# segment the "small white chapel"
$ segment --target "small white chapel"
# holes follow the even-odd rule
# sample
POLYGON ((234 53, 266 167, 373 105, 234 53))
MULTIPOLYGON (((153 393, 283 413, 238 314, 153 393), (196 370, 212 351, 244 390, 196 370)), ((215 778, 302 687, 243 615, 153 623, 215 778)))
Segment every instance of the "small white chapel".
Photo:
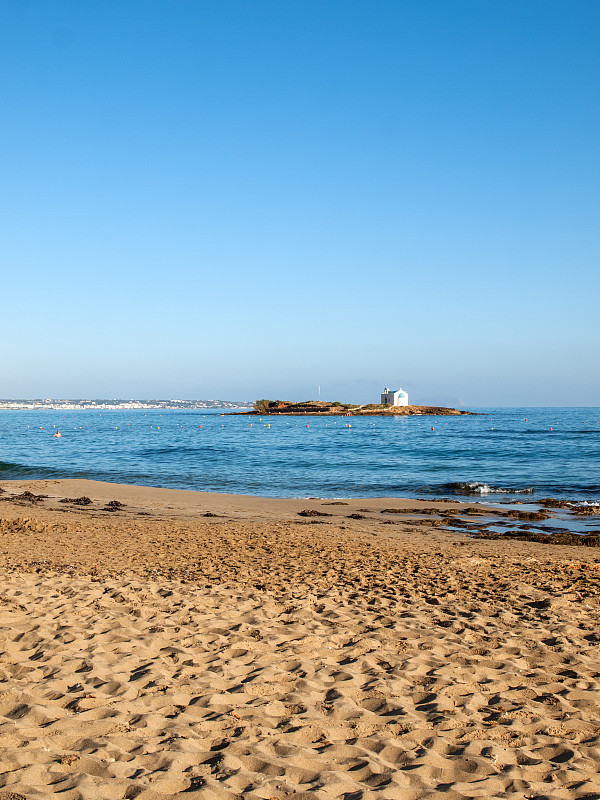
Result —
POLYGON ((404 406, 408 406, 408 395, 406 391, 402 389, 394 390, 391 391, 386 387, 381 395, 381 405, 404 406))

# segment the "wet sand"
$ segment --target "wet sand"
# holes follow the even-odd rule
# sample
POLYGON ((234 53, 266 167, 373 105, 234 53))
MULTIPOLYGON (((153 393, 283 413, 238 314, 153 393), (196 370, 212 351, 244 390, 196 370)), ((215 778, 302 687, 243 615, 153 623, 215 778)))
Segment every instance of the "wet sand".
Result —
POLYGON ((33 481, 0 483, 0 798, 131 798, 212 797, 388 799, 447 798, 600 798, 600 552, 596 548, 501 539, 475 539, 477 519, 487 513, 480 505, 385 498, 340 501, 281 500, 134 487, 88 481, 33 481), (445 527, 462 519, 469 528, 449 532, 445 527))

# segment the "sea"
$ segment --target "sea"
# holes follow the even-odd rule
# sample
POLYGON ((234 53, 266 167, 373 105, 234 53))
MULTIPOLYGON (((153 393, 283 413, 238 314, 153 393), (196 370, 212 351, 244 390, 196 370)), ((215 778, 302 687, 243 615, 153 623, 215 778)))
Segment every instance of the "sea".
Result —
POLYGON ((307 497, 330 498, 396 496, 427 498, 535 500, 547 497, 570 499, 591 504, 600 503, 600 408, 543 408, 478 408, 473 416, 339 417, 252 416, 202 410, 0 410, 0 480, 27 479, 83 478, 140 485, 274 497, 307 497), (59 429, 63 437, 52 436, 59 429))

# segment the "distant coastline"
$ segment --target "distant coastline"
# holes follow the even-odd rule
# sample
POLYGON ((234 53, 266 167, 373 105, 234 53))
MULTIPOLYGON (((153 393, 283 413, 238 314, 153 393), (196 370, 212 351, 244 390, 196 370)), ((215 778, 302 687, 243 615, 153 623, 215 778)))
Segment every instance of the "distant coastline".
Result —
POLYGON ((20 399, 14 400, 0 399, 0 410, 135 410, 207 410, 211 409, 218 410, 227 409, 231 410, 248 409, 252 408, 252 403, 244 401, 206 400, 180 400, 176 399, 158 400, 82 399, 20 399))
POLYGON ((251 410, 238 413, 257 416, 276 415, 317 416, 418 416, 427 415, 438 416, 461 415, 471 415, 475 412, 444 407, 411 405, 397 406, 377 404, 345 404, 337 402, 333 403, 322 401, 309 401, 298 403, 294 403, 290 401, 275 401, 261 400, 256 402, 251 410))

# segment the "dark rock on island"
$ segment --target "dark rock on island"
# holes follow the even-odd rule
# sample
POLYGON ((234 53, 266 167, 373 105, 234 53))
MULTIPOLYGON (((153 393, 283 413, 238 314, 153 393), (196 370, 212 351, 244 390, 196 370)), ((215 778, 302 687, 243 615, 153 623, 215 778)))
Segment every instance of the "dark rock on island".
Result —
POLYGON ((338 402, 314 401, 307 401, 303 402, 260 400, 254 404, 253 409, 241 414, 262 416, 280 414, 286 415, 317 416, 359 416, 376 415, 383 416, 402 415, 406 416, 419 415, 471 415, 473 412, 444 407, 411 405, 399 406, 376 404, 343 404, 338 402))

